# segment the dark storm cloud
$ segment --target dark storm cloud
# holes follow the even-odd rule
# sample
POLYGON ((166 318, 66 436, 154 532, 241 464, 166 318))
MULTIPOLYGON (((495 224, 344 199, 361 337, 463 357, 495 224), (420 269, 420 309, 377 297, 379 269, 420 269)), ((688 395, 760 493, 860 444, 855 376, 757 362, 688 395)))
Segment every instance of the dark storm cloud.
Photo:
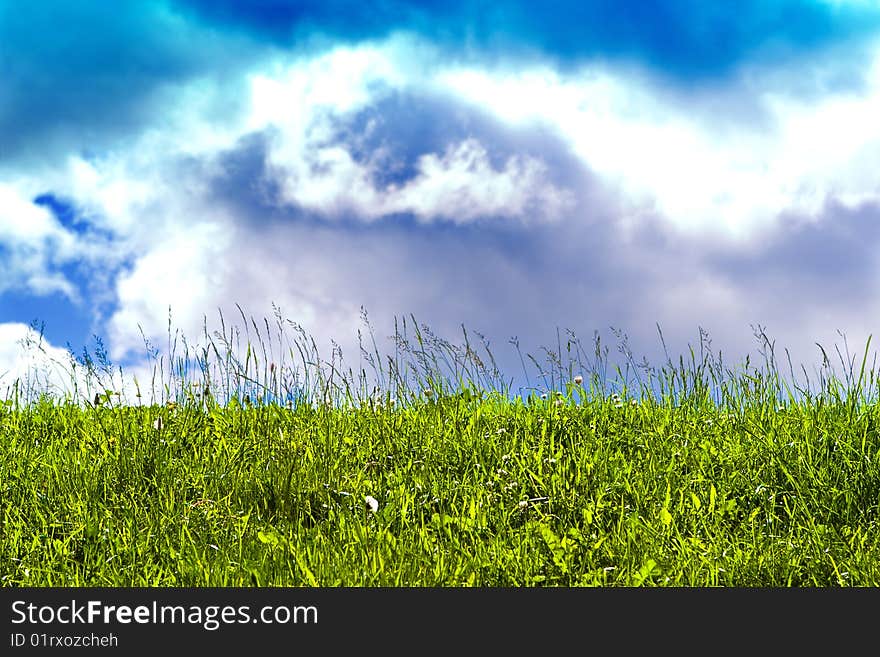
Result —
POLYGON ((201 18, 230 29, 248 29, 288 46, 318 32, 328 38, 352 41, 383 36, 394 30, 412 30, 449 47, 457 57, 475 53, 510 60, 538 52, 561 63, 586 59, 630 60, 681 79, 702 79, 724 74, 754 56, 788 56, 863 35, 877 27, 880 13, 876 7, 848 5, 834 6, 824 2, 796 0, 750 1, 734 3, 704 2, 700 0, 642 0, 638 2, 568 1, 545 5, 522 1, 461 0, 450 2, 378 2, 265 0, 243 3, 232 0, 178 0, 178 6, 189 8, 201 18))
POLYGON ((172 87, 198 75, 233 71, 252 54, 241 40, 230 39, 187 22, 170 11, 164 2, 136 1, 112 4, 99 0, 22 2, 0 1, 0 165, 49 162, 70 152, 96 153, 151 122, 176 102, 172 87))
POLYGON ((880 206, 872 202, 849 208, 831 197, 818 217, 808 218, 791 215, 784 216, 772 234, 761 240, 739 248, 728 246, 706 251, 713 255, 706 260, 706 266, 746 289, 759 291, 766 298, 768 309, 784 304, 787 313, 791 307, 821 308, 844 319, 849 311, 867 307, 876 293, 879 272, 876 255, 880 250, 880 206))

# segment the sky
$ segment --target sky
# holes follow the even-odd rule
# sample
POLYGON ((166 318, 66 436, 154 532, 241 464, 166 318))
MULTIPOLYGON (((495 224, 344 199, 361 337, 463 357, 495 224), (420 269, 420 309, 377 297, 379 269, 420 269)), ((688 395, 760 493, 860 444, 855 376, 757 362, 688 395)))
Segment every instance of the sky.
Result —
POLYGON ((170 322, 193 343, 243 308, 249 318, 272 318, 276 308, 326 345, 334 340, 355 368, 364 309, 385 353, 395 318, 412 317, 455 342, 463 326, 485 336, 503 369, 515 376, 521 364, 512 339, 528 354, 556 344, 558 331, 571 331, 586 341, 625 335, 632 351, 653 361, 662 353, 658 325, 672 354, 685 352, 705 332, 729 363, 756 351, 756 326, 807 365, 821 355, 815 343, 863 348, 880 318, 880 2, 869 0, 744 0, 739 3, 668 0, 380 2, 263 0, 131 0, 125 3, 0 0, 0 389, 33 365, 33 327, 41 327, 42 358, 101 346, 113 363, 144 373, 150 347, 167 344, 170 322))

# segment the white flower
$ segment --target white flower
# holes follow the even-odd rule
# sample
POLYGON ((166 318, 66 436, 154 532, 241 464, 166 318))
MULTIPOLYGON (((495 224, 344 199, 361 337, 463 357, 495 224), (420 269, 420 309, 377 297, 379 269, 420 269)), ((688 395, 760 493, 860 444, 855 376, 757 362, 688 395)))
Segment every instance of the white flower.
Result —
POLYGON ((583 381, 583 377, 580 375, 578 375, 574 377, 574 383, 577 385, 582 385, 583 381))
POLYGON ((372 513, 377 513, 379 506, 379 502, 373 497, 369 495, 365 495, 365 502, 368 510, 372 513))

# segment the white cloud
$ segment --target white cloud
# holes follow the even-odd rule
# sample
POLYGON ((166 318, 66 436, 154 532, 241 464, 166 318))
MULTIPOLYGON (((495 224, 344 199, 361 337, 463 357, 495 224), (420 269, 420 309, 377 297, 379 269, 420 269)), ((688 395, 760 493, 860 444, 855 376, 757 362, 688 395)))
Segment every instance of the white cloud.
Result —
POLYGON ((11 287, 22 286, 37 294, 61 293, 72 299, 77 299, 77 292, 71 283, 62 275, 52 271, 52 263, 68 262, 77 257, 79 249, 74 236, 61 225, 48 209, 36 205, 15 186, 0 182, 0 245, 5 251, 0 258, 0 293, 11 287))
MULTIPOLYGON (((604 183, 621 191, 624 214, 636 219, 645 213, 658 214, 674 226, 693 233, 720 232, 730 238, 747 238, 775 227, 778 214, 788 211, 817 216, 829 195, 849 205, 880 198, 880 121, 880 48, 875 48, 865 75, 866 88, 858 91, 838 91, 807 99, 773 86, 779 82, 774 71, 755 70, 733 83, 740 98, 754 107, 747 120, 726 114, 711 102, 706 109, 698 92, 691 96, 673 93, 646 78, 612 70, 589 68, 567 75, 545 67, 509 72, 464 68, 441 71, 434 84, 512 124, 543 123, 554 127, 583 161, 604 183)), ((803 71, 788 71, 794 80, 823 62, 805 62, 803 71)))
POLYGON ((0 398, 5 399, 11 398, 17 380, 19 394, 23 399, 28 391, 65 392, 72 392, 75 378, 72 373, 70 354, 67 350, 53 346, 41 337, 38 332, 29 326, 21 323, 0 323, 0 398))
POLYGON ((492 166, 486 148, 473 138, 448 147, 442 155, 427 153, 418 158, 415 176, 402 185, 392 185, 377 190, 372 181, 375 167, 356 163, 345 149, 338 147, 319 148, 309 161, 300 156, 290 160, 292 168, 278 167, 285 200, 312 210, 333 215, 346 213, 357 218, 376 219, 396 213, 413 213, 422 223, 440 219, 457 223, 467 223, 483 218, 556 219, 573 207, 573 194, 549 182, 545 165, 532 157, 511 156, 500 170, 492 166))
POLYGON ((441 219, 463 222, 504 215, 526 219, 534 216, 556 218, 571 205, 570 193, 555 187, 546 175, 545 165, 534 157, 511 157, 500 171, 491 166, 486 146, 470 139, 449 146, 444 153, 426 153, 418 160, 416 177, 402 186, 377 187, 373 179, 387 163, 378 151, 368 162, 357 162, 348 148, 333 139, 334 121, 378 101, 393 91, 422 85, 432 66, 437 66, 435 52, 397 36, 378 46, 371 45, 336 49, 313 60, 293 64, 270 75, 261 74, 251 77, 251 111, 245 125, 251 130, 271 130, 268 161, 286 201, 332 217, 340 215, 373 220, 392 214, 410 212, 425 222, 441 219))
POLYGON ((175 326, 191 336, 198 334, 205 311, 223 305, 229 288, 229 277, 234 271, 236 251, 231 246, 232 227, 221 219, 214 222, 203 221, 191 225, 181 224, 163 232, 134 263, 130 271, 120 276, 116 285, 119 308, 109 320, 109 334, 112 347, 111 356, 118 359, 132 352, 142 351, 144 347, 140 329, 144 331, 146 338, 155 340, 167 332, 167 323, 170 306, 175 326))

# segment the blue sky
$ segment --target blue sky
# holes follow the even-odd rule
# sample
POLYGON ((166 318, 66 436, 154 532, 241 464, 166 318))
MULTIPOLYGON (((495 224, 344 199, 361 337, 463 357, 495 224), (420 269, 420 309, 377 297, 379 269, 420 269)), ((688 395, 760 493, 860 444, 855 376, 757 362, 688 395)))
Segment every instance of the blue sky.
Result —
POLYGON ((360 309, 366 307, 383 348, 395 317, 409 314, 454 340, 462 324, 489 337, 502 365, 516 369, 520 362, 507 341, 515 335, 528 352, 555 343, 557 329, 571 329, 587 340, 614 327, 626 331, 636 352, 658 357, 657 323, 674 350, 684 350, 705 328, 729 362, 755 350, 752 326, 759 324, 803 361, 816 360, 815 342, 863 344, 880 317, 880 3, 867 0, 789 0, 733 3, 661 0, 574 2, 343 2, 139 0, 123 3, 0 0, 0 339, 0 384, 28 365, 18 345, 33 320, 43 323, 48 354, 89 345, 99 335, 114 360, 137 372, 145 360, 144 338, 161 345, 167 338, 169 305, 176 326, 195 341, 204 328, 240 305, 257 318, 271 316, 273 304, 324 342, 333 339, 355 358, 360 309))

